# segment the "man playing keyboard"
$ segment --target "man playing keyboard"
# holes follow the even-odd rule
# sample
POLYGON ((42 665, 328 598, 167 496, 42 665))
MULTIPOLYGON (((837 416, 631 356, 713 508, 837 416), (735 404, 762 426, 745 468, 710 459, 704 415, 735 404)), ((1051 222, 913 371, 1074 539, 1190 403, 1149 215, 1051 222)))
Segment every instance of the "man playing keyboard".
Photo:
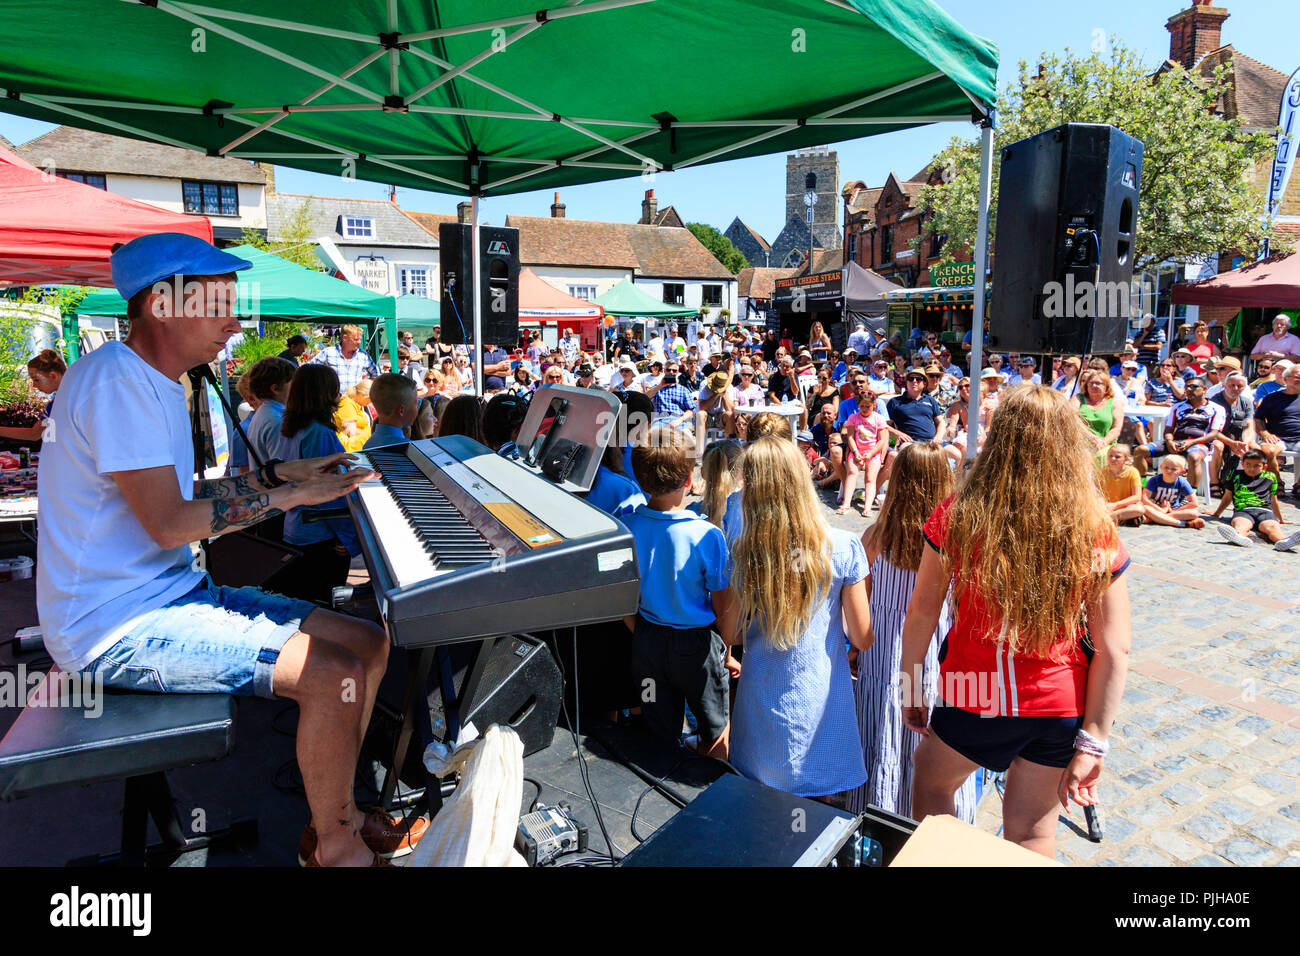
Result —
POLYGON ((128 303, 129 337, 91 352, 69 368, 55 412, 57 441, 46 441, 40 477, 41 516, 37 594, 39 617, 49 653, 64 671, 83 671, 110 686, 173 693, 220 693, 293 698, 300 706, 296 751, 312 816, 299 843, 300 862, 310 866, 385 865, 384 858, 407 854, 428 825, 423 819, 404 826, 378 811, 362 814, 351 792, 359 750, 388 657, 388 641, 381 627, 255 588, 216 587, 193 559, 189 543, 241 529, 296 506, 329 502, 353 490, 371 472, 338 470, 353 459, 345 455, 267 465, 247 475, 196 482, 185 390, 177 381, 190 367, 211 362, 238 328, 234 273, 251 265, 194 237, 174 233, 142 236, 120 248, 111 258, 114 284, 128 303))

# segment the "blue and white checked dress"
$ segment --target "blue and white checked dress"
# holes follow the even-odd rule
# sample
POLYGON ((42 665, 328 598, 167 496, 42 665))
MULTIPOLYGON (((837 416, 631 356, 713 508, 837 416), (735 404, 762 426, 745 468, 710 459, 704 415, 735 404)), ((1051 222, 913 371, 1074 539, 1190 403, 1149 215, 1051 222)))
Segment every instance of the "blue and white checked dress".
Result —
MULTIPOLYGON (((870 609, 874 641, 871 648, 858 656, 858 676, 854 683, 857 712, 868 781, 848 795, 848 810, 862 813, 869 804, 911 818, 912 812, 913 755, 921 737, 903 725, 900 698, 900 676, 903 624, 917 574, 894 566, 882 554, 870 565, 871 589, 870 609)), ((939 671, 938 648, 952 624, 950 603, 946 600, 923 666, 923 682, 927 696, 936 695, 939 671)), ((975 775, 970 776, 958 790, 954 799, 958 819, 974 824, 976 808, 975 775)))
POLYGON ((866 557, 859 539, 847 531, 831 529, 832 579, 829 592, 796 645, 789 650, 778 650, 762 637, 755 625, 746 636, 743 663, 732 720, 730 761, 742 775, 797 796, 821 796, 858 788, 866 777, 854 705, 841 610, 841 588, 868 577, 866 557))

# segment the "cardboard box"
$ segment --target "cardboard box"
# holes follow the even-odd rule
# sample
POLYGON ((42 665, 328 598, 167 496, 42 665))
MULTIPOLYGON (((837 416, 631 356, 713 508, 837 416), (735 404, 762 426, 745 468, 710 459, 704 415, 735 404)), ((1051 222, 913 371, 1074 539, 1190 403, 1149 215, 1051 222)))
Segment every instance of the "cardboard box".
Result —
POLYGON ((948 815, 926 817, 907 841, 892 862, 890 867, 1015 867, 1060 866, 1058 862, 988 833, 948 815))

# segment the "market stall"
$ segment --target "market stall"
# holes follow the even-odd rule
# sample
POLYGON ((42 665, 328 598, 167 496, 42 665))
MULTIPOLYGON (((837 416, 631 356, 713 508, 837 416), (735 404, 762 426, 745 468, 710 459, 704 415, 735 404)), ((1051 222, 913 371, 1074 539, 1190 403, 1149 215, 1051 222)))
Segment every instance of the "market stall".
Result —
MULTIPOLYGON (((530 269, 522 268, 519 275, 519 322, 521 334, 536 329, 542 331, 544 341, 553 345, 565 328, 572 328, 579 338, 583 350, 589 352, 599 351, 602 347, 604 311, 600 305, 571 296, 553 287, 530 269)), ((514 343, 488 343, 503 345, 514 343)))

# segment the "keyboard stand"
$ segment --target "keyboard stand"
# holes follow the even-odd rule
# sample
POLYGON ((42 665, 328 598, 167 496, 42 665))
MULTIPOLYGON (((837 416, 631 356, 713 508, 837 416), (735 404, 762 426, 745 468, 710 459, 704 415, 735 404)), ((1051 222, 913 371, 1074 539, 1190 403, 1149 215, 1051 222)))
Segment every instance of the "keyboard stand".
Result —
MULTIPOLYGON (((438 739, 432 725, 431 708, 434 696, 430 689, 431 677, 436 673, 446 718, 445 735, 439 742, 451 747, 460 734, 462 706, 473 699, 490 656, 482 652, 486 644, 497 637, 474 642, 465 678, 459 691, 455 687, 450 656, 445 645, 408 651, 409 672, 402 710, 402 720, 391 761, 386 767, 379 805, 390 813, 395 807, 393 796, 414 735, 422 756, 429 743, 438 739)), ((442 808, 442 789, 440 779, 426 770, 424 791, 411 791, 404 799, 426 804, 431 817, 442 808)))

